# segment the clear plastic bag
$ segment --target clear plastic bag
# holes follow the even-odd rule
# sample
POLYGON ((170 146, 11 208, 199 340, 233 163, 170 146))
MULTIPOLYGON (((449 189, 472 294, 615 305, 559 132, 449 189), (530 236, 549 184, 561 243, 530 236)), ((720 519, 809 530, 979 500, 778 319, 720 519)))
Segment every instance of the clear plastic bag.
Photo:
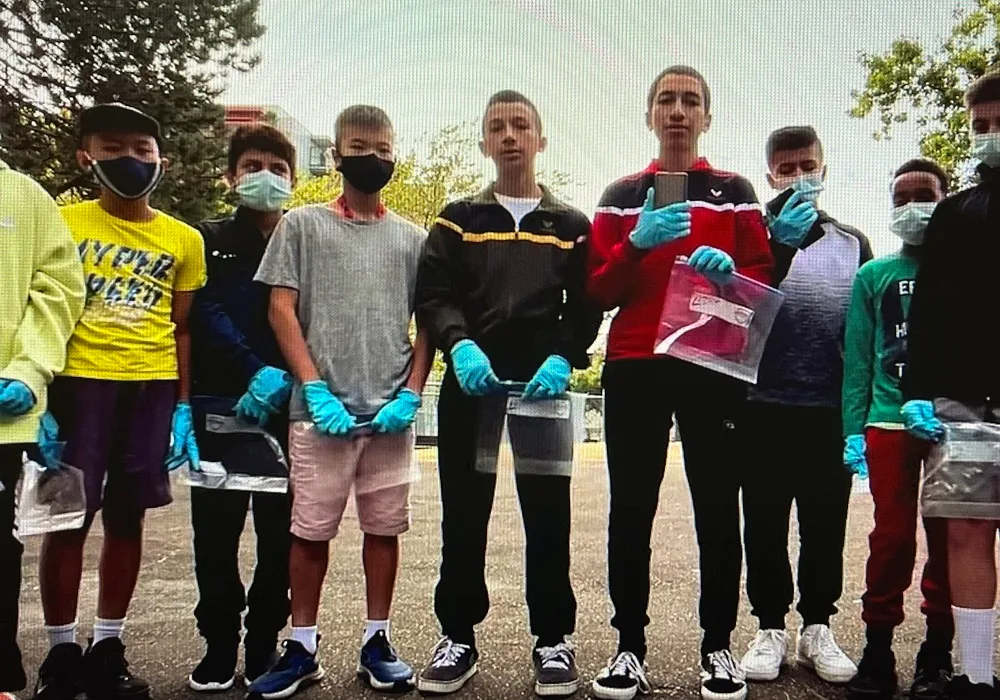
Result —
POLYGON ((945 425, 945 435, 941 442, 931 446, 925 463, 921 503, 923 517, 1000 520, 1000 421, 994 416, 956 402, 938 399, 935 403, 936 414, 945 425), (980 420, 987 417, 991 420, 980 420))
POLYGON ((669 355, 750 383, 756 383, 758 369, 767 339, 784 298, 782 292, 739 274, 733 274, 725 284, 719 284, 698 273, 680 256, 675 260, 668 283, 653 353, 669 355))
POLYGON ((49 471, 25 454, 23 458, 23 469, 17 501, 17 535, 22 538, 54 532, 79 529, 84 525, 86 514, 86 500, 83 471, 60 462, 58 470, 49 471))
POLYGON ((503 455, 505 463, 508 453, 516 474, 560 476, 571 477, 576 435, 581 432, 574 417, 576 403, 569 394, 554 399, 528 400, 521 399, 518 392, 509 395, 491 396, 481 398, 478 424, 476 470, 485 473, 496 474, 503 455))
POLYGON ((238 419, 235 414, 235 400, 229 398, 198 396, 192 398, 193 419, 201 457, 198 471, 187 468, 185 481, 189 486, 222 490, 235 490, 274 493, 286 493, 288 489, 288 466, 286 456, 279 440, 272 434, 270 424, 266 428, 238 419))

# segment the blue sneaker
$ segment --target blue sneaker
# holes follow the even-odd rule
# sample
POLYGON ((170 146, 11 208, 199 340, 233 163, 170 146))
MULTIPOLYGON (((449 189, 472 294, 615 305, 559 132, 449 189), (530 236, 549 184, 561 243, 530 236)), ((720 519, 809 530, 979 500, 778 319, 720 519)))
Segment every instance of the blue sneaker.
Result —
POLYGON ((279 700, 293 696, 302 685, 317 682, 323 678, 325 671, 319 664, 315 654, 308 653, 301 643, 293 640, 287 640, 282 643, 285 650, 277 664, 254 681, 248 689, 248 697, 255 699, 272 700, 279 700))
POLYGON ((379 630, 364 646, 361 650, 357 673, 368 682, 373 689, 379 691, 400 691, 410 689, 414 684, 414 673, 412 668, 398 657, 384 631, 379 630))

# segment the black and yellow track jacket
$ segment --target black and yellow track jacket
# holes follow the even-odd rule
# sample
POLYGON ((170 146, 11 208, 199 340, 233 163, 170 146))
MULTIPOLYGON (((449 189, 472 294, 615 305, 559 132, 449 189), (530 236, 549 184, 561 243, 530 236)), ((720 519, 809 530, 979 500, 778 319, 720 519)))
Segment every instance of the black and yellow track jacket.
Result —
POLYGON ((585 297, 587 251, 591 226, 587 217, 580 211, 559 201, 544 186, 540 205, 516 224, 507 209, 496 201, 492 185, 478 195, 448 204, 431 227, 418 274, 416 301, 418 321, 430 330, 435 342, 448 359, 451 348, 462 339, 472 339, 484 350, 501 380, 527 381, 550 354, 560 354, 578 369, 588 367, 587 350, 596 337, 603 316, 599 309, 585 297))

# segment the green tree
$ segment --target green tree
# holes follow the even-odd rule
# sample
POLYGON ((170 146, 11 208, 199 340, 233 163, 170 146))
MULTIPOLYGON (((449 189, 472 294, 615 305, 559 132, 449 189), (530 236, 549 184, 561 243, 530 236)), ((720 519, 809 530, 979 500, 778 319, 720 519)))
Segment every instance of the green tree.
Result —
POLYGON ((36 177, 53 196, 72 186, 70 197, 92 195, 96 188, 90 178, 79 178, 75 157, 77 145, 76 118, 83 109, 98 102, 119 101, 141 108, 160 120, 165 132, 165 154, 172 162, 152 204, 186 220, 196 221, 218 213, 224 201, 225 140, 223 136, 223 110, 216 102, 231 71, 248 71, 258 60, 250 48, 265 30, 257 21, 259 0, 0 0, 0 148, 7 163, 36 177))
POLYGON ((921 153, 949 170, 957 182, 968 184, 972 173, 967 167, 970 149, 969 125, 964 106, 964 90, 977 78, 997 66, 1000 55, 1000 0, 973 0, 971 8, 955 10, 954 25, 947 36, 932 46, 925 46, 914 38, 901 37, 895 41, 887 52, 880 54, 862 54, 859 58, 867 73, 864 88, 852 93, 854 104, 850 111, 851 117, 864 118, 875 114, 880 126, 873 136, 877 139, 889 138, 895 126, 914 118, 919 129, 921 153))
POLYGON ((601 391, 601 378, 605 359, 603 351, 598 350, 591 354, 591 362, 589 367, 584 370, 575 370, 571 376, 570 386, 570 390, 574 392, 599 394, 601 391))

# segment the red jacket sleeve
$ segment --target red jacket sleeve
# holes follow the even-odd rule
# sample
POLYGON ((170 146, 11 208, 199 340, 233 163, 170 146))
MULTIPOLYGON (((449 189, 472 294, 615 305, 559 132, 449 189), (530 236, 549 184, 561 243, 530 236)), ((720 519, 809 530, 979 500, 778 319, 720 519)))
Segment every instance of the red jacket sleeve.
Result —
POLYGON ((604 312, 623 306, 629 299, 639 272, 639 266, 643 253, 627 240, 637 216, 607 211, 610 207, 599 207, 593 221, 591 243, 589 247, 587 293, 604 312))
POLYGON ((752 186, 747 180, 740 178, 736 190, 745 190, 736 194, 733 198, 737 201, 735 215, 735 251, 734 260, 738 272, 750 278, 770 286, 774 262, 762 210, 752 186))

